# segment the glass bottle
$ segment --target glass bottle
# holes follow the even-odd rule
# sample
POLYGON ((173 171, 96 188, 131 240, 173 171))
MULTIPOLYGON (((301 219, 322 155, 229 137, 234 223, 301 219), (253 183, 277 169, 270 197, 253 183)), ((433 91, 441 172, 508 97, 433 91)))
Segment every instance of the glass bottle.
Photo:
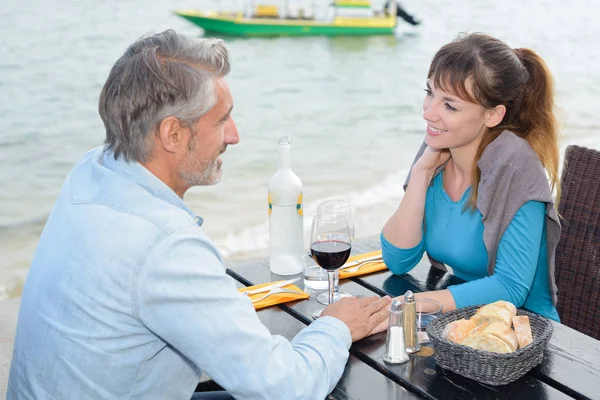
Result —
POLYGON ((268 184, 269 220, 269 234, 270 268, 271 272, 281 275, 289 275, 302 273, 303 232, 302 184, 300 178, 291 170, 291 141, 289 137, 283 136, 278 139, 278 168, 268 184))

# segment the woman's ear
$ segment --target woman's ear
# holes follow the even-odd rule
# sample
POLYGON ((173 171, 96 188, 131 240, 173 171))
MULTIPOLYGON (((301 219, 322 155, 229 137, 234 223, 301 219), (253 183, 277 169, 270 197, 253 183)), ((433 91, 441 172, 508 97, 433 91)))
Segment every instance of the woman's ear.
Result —
POLYGON ((503 105, 499 105, 491 109, 486 109, 484 112, 484 123, 487 128, 492 128, 496 126, 501 122, 504 117, 506 113, 506 107, 503 105))

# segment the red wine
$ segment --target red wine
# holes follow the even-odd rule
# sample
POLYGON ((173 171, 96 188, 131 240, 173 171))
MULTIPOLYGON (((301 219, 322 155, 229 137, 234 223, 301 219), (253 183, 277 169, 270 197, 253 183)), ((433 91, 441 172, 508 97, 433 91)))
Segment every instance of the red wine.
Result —
POLYGON ((327 270, 332 271, 337 269, 344 265, 350 255, 351 247, 349 243, 330 240, 332 241, 322 241, 311 244, 311 255, 318 265, 327 270))

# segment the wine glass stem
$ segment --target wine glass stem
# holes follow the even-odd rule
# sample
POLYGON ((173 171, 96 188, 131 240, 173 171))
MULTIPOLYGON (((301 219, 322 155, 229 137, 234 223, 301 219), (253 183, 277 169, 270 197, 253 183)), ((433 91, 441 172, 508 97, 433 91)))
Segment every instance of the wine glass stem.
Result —
POLYGON ((328 271, 329 295, 328 303, 333 305, 334 299, 335 279, 335 271, 328 271))
POLYGON ((334 273, 334 298, 338 292, 339 294, 339 271, 337 268, 334 273))

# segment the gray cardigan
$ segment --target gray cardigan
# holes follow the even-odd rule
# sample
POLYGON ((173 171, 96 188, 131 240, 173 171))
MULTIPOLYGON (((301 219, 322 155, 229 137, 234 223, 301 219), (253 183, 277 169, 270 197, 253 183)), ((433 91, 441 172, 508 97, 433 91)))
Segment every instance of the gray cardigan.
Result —
MULTIPOLYGON (((478 163, 481 173, 476 206, 481 214, 484 227, 483 239, 488 255, 487 273, 490 277, 494 272, 498 246, 503 235, 519 208, 529 201, 539 201, 546 203, 546 232, 548 256, 548 274, 550 290, 554 306, 557 302, 557 289, 554 276, 555 266, 555 251, 560 238, 561 226, 545 171, 539 159, 527 141, 508 131, 504 131, 487 147, 478 163)), ((443 270, 447 270, 443 263, 436 261, 427 254, 432 265, 443 270)), ((422 155, 427 146, 423 143, 414 160, 413 165, 422 155)), ((434 177, 441 173, 446 163, 436 170, 434 177)), ((405 191, 410 177, 410 172, 404 185, 405 191)))

